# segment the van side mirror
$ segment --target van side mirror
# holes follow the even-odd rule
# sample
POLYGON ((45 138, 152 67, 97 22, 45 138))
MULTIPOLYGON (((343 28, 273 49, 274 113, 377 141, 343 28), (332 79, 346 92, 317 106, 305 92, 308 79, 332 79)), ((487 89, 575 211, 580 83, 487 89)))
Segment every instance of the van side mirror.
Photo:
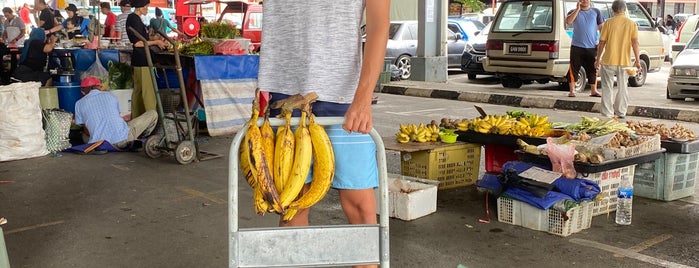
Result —
POLYGON ((480 34, 481 32, 482 31, 477 31, 473 34, 476 36, 480 34))
POLYGON ((455 33, 455 40, 462 40, 463 38, 463 37, 461 33, 455 33))

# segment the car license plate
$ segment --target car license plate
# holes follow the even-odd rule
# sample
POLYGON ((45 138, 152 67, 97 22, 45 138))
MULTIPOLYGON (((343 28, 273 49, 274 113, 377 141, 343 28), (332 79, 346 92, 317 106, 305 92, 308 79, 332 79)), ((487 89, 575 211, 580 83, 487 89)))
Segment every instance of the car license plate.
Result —
POLYGON ((483 60, 484 56, 477 56, 476 55, 475 60, 477 63, 481 63, 483 60))
POLYGON ((508 54, 515 54, 524 55, 529 54, 529 45, 527 44, 512 44, 508 46, 507 51, 508 54))

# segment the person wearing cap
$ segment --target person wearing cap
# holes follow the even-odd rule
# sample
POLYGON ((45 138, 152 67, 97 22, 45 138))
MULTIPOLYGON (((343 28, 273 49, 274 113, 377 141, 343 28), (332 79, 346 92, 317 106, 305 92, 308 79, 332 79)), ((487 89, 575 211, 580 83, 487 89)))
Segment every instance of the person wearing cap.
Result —
POLYGON ((84 126, 89 137, 88 143, 93 143, 101 140, 105 140, 117 148, 122 149, 128 148, 133 140, 137 140, 140 136, 149 134, 155 127, 157 120, 157 113, 153 110, 147 112, 126 122, 129 116, 124 117, 120 116, 120 111, 119 102, 116 96, 109 91, 103 90, 101 81, 97 78, 93 76, 88 76, 81 81, 81 91, 84 96, 75 103, 75 124, 84 126))
POLYGON ((148 38, 148 31, 140 16, 147 14, 148 10, 149 0, 132 0, 130 4, 134 7, 134 11, 127 16, 126 27, 129 40, 132 44, 133 50, 131 59, 131 63, 133 67, 133 73, 134 89, 132 95, 132 116, 139 116, 147 111, 156 109, 156 98, 155 94, 156 90, 153 85, 150 68, 148 66, 145 49, 151 46, 157 46, 164 49, 166 45, 163 40, 148 40, 146 44, 138 38, 129 28, 133 28, 140 35, 145 38, 148 38))
POLYGON ((161 31, 165 34, 168 28, 175 32, 180 36, 185 36, 182 32, 175 27, 172 26, 169 21, 163 18, 163 13, 160 8, 156 7, 155 12, 156 18, 150 19, 149 31, 149 35, 153 37, 159 37, 157 31, 161 31))
POLYGON ((117 38, 120 38, 121 43, 129 43, 128 34, 126 28, 126 20, 128 16, 131 12, 131 7, 130 0, 122 0, 119 4, 122 13, 118 15, 116 19, 116 23, 115 30, 117 38))
POLYGON ((115 34, 116 16, 112 11, 111 13, 111 7, 109 3, 110 2, 101 2, 100 7, 102 14, 106 15, 106 17, 104 25, 104 32, 103 37, 108 38, 118 37, 115 34))
POLYGON ((5 20, 3 23, 4 30, 2 33, 2 39, 5 43, 9 44, 14 43, 23 43, 26 31, 26 27, 23 21, 19 18, 13 14, 13 9, 6 7, 2 9, 5 20))
POLYGON ((81 35, 87 39, 88 33, 88 28, 90 20, 78 15, 78 11, 77 7, 73 4, 69 4, 65 9, 66 13, 67 13, 68 17, 63 23, 63 27, 67 30, 68 38, 73 39, 77 35, 81 35))

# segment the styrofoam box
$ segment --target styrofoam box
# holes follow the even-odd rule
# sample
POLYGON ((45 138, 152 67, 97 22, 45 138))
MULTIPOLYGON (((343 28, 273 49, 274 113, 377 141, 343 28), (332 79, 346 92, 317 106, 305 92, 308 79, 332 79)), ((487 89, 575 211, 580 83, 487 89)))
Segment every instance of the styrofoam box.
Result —
POLYGON ((578 206, 569 209, 566 213, 553 209, 544 210, 540 209, 518 200, 504 197, 497 198, 498 221, 535 230, 542 231, 561 236, 568 236, 579 231, 590 228, 592 216, 592 202, 583 202, 578 206))
POLYGON ((109 91, 111 92, 116 96, 119 101, 120 111, 121 111, 120 115, 124 115, 132 113, 131 112, 131 100, 133 89, 115 89, 117 90, 113 90, 109 91))
MULTIPOLYGON (((388 187, 389 217, 397 218, 408 221, 416 219, 430 214, 436 212, 436 202, 438 181, 429 180, 412 177, 393 174, 389 174, 388 183, 388 187)), ((380 214, 380 198, 378 189, 377 187, 375 194, 377 204, 376 211, 380 214)))

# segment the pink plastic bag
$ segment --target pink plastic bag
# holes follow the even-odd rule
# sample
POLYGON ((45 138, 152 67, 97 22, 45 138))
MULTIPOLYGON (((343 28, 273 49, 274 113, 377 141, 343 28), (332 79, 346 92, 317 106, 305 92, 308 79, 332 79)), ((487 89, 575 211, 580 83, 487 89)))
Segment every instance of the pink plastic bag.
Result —
POLYGON ((557 144, 550 136, 547 140, 547 144, 546 149, 550 160, 552 164, 552 171, 557 172, 563 173, 564 177, 569 178, 575 178, 577 174, 574 167, 575 146, 572 144, 557 144))

